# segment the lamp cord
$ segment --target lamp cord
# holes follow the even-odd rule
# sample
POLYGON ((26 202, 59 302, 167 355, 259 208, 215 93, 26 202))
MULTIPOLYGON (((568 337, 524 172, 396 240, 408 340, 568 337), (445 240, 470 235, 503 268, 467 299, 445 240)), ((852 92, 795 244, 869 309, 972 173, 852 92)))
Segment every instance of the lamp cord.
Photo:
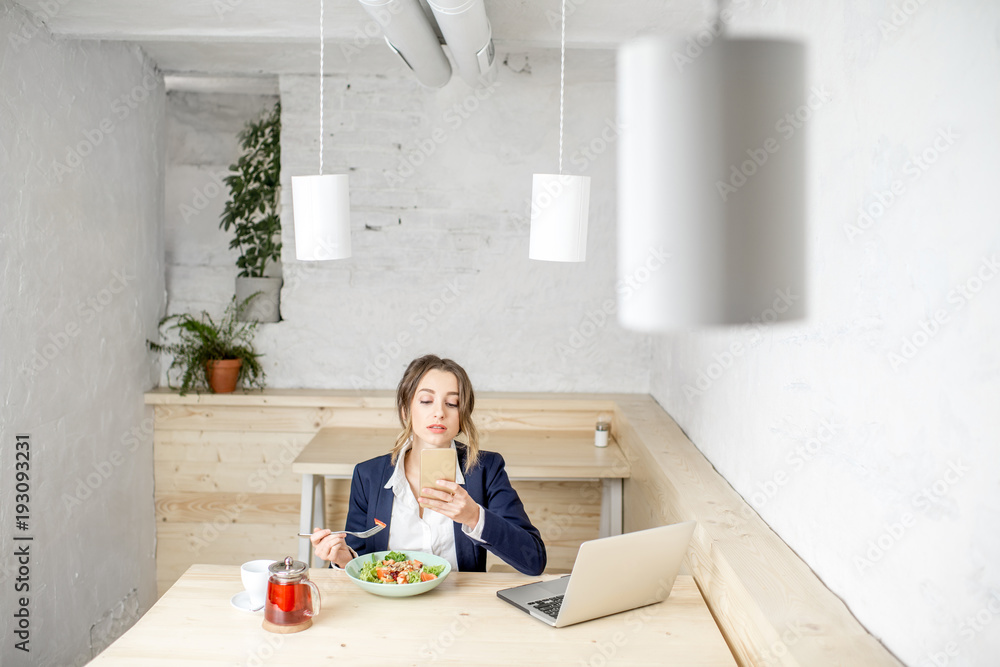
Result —
POLYGON ((319 143, 319 175, 323 175, 323 141, 324 137, 323 124, 324 83, 323 79, 324 63, 324 1, 320 0, 320 58, 319 81, 320 96, 319 97, 319 126, 320 130, 319 143))
POLYGON ((566 4, 566 0, 562 0, 561 9, 561 54, 560 77, 560 99, 559 122, 559 174, 562 175, 563 169, 563 126, 564 104, 564 84, 565 62, 565 24, 566 14, 565 10, 566 4))

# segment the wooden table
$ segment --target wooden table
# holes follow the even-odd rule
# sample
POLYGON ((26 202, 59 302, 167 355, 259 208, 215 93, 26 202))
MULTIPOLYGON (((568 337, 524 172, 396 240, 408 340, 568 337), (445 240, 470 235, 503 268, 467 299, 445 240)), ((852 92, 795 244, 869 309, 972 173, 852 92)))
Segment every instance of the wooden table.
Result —
POLYGON ((341 570, 313 569, 309 576, 320 588, 323 607, 310 629, 296 634, 278 635, 262 630, 262 612, 250 613, 232 608, 230 598, 243 589, 238 566, 193 565, 134 626, 89 664, 96 667, 197 665, 202 667, 238 665, 294 666, 327 664, 352 665, 458 665, 507 664, 732 666, 737 665, 691 576, 678 576, 671 596, 665 602, 560 629, 545 625, 496 597, 496 590, 539 579, 518 574, 454 572, 432 592, 409 598, 385 598, 362 591, 341 570))
MULTIPOLYGON (((613 440, 604 448, 594 447, 592 433, 577 431, 534 431, 512 430, 491 431, 481 444, 481 449, 499 452, 505 459, 507 473, 511 480, 554 481, 602 481, 602 496, 600 536, 621 535, 623 479, 630 476, 629 465, 621 450, 613 440)), ((292 464, 292 471, 303 475, 299 532, 312 532, 313 527, 324 525, 325 492, 324 477, 351 479, 355 464, 389 451, 399 431, 387 429, 325 428, 318 431, 292 464)), ((299 560, 308 562, 312 545, 301 539, 298 556, 299 560)))

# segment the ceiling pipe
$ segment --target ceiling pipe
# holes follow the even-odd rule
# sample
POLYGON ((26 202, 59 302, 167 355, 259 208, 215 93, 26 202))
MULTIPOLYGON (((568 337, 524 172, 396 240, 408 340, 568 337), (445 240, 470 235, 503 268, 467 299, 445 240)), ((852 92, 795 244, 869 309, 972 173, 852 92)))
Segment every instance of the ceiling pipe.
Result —
POLYGON ((477 88, 488 86, 496 77, 495 50, 491 34, 491 27, 486 14, 484 0, 427 0, 445 42, 448 46, 459 75, 470 87, 477 88))
POLYGON ((366 11, 382 28, 387 43, 392 50, 397 53, 412 71, 422 85, 434 88, 442 87, 450 80, 452 72, 451 66, 427 15, 418 0, 359 0, 366 11))

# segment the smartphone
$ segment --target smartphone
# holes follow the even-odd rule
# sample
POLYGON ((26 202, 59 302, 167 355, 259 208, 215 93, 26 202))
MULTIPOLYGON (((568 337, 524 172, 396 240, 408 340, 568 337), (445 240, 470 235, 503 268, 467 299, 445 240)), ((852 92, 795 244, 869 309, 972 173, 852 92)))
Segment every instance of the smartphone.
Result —
POLYGON ((420 473, 420 488, 439 488, 444 489, 436 484, 436 480, 443 479, 455 482, 457 461, 456 450, 450 447, 443 449, 425 449, 421 450, 420 473))

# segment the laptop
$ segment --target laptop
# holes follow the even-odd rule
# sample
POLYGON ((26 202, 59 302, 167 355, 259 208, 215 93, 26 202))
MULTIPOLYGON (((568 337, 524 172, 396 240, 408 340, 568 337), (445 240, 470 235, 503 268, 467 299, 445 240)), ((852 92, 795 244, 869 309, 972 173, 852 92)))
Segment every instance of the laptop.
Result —
POLYGON ((660 602, 669 596, 691 538, 696 521, 679 523, 585 542, 581 545, 571 574, 554 580, 537 582, 497 591, 497 596, 551 626, 562 627, 660 602))

